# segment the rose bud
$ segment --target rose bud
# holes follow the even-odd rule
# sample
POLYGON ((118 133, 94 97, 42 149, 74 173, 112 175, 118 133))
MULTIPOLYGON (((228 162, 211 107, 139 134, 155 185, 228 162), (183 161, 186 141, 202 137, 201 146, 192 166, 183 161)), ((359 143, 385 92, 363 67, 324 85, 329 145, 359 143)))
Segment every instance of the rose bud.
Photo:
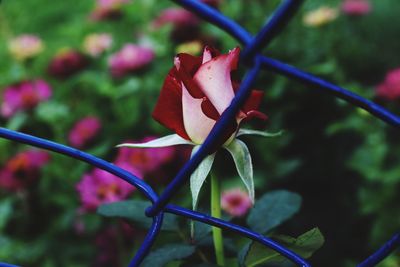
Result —
MULTIPOLYGON (((239 57, 240 49, 236 48, 227 54, 219 55, 218 52, 206 46, 202 57, 196 57, 186 54, 179 54, 175 59, 175 65, 170 71, 165 81, 159 98, 152 117, 168 128, 176 132, 179 136, 196 144, 202 144, 216 122, 234 98, 237 86, 235 82, 231 80, 231 72, 237 68, 237 64, 239 57)), ((261 91, 253 90, 249 98, 240 112, 238 112, 235 124, 227 130, 224 142, 229 138, 234 136, 238 129, 238 125, 244 120, 254 117, 266 120, 266 115, 256 110, 261 102, 263 95, 261 91)))
MULTIPOLYGON (((239 58, 240 48, 235 48, 227 54, 222 54, 209 47, 205 47, 202 57, 197 57, 186 54, 180 54, 174 59, 175 66, 171 69, 166 78, 153 114, 153 118, 176 133, 144 143, 130 143, 118 145, 122 147, 138 147, 142 148, 163 147, 178 145, 193 145, 192 155, 194 155, 223 113, 227 109, 234 97, 239 84, 231 79, 231 72, 236 69, 239 58)), ((254 202, 254 188, 252 162, 248 148, 244 142, 235 137, 250 134, 270 137, 275 135, 259 131, 238 128, 243 122, 254 117, 266 120, 267 116, 257 110, 263 96, 261 91, 253 90, 247 100, 237 114, 236 119, 226 130, 220 143, 232 156, 239 174, 249 193, 250 199, 254 202)), ((191 175, 191 187, 193 202, 193 208, 196 208, 197 199, 202 185, 211 169, 216 151, 209 154, 191 175)))

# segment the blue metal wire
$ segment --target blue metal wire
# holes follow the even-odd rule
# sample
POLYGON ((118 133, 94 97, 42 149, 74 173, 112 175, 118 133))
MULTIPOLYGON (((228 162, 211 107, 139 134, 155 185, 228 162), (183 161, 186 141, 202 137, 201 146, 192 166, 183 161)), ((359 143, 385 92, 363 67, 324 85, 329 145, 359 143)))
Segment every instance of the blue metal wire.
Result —
MULTIPOLYGON (((146 210, 146 215, 153 217, 153 223, 142 245, 131 262, 129 266, 138 266, 149 252, 161 228, 163 219, 163 213, 167 212, 195 220, 238 233, 262 244, 278 252, 300 266, 312 266, 299 256, 284 247, 262 235, 240 226, 174 205, 168 204, 171 199, 182 186, 201 161, 207 155, 218 145, 225 128, 229 125, 248 96, 252 86, 261 68, 266 69, 299 81, 309 86, 326 91, 357 106, 366 110, 378 118, 398 128, 400 124, 400 118, 376 104, 340 87, 286 64, 259 54, 285 26, 300 6, 303 0, 285 0, 274 13, 270 20, 254 38, 242 27, 216 10, 196 0, 172 0, 222 29, 245 45, 241 59, 247 63, 253 65, 246 75, 237 94, 229 107, 222 115, 199 150, 189 162, 185 165, 159 198, 150 186, 137 177, 122 169, 108 162, 76 149, 40 138, 6 129, 0 127, 0 137, 56 152, 88 163, 115 175, 136 187, 154 204, 146 210)), ((382 247, 357 267, 373 267, 400 246, 400 235, 397 234, 382 247)), ((0 262, 0 267, 10 267, 15 265, 0 262)))
POLYGON ((335 95, 335 96, 344 100, 367 111, 376 117, 395 127, 400 127, 400 117, 388 111, 379 105, 360 96, 352 92, 331 83, 306 72, 300 70, 294 67, 270 58, 266 57, 261 57, 261 61, 264 68, 268 69, 277 73, 285 76, 299 81, 313 88, 317 88, 325 92, 335 95))
POLYGON ((274 250, 287 258, 299 266, 306 267, 311 267, 311 265, 305 260, 295 253, 285 248, 276 242, 266 237, 261 234, 257 233, 245 228, 223 220, 209 216, 205 214, 190 210, 177 206, 169 204, 165 207, 165 211, 211 225, 227 230, 235 232, 247 237, 266 246, 267 247, 274 250))
POLYGON ((7 263, 4 263, 0 262, 0 267, 19 267, 19 266, 7 263))
POLYGON ((304 0, 285 0, 278 8, 274 13, 270 20, 252 40, 250 43, 248 43, 241 56, 243 61, 252 60, 256 54, 267 47, 267 46, 274 37, 279 34, 288 23, 290 19, 296 12, 300 7, 304 0))
POLYGON ((396 234, 386 243, 373 254, 369 257, 363 262, 356 267, 372 267, 376 265, 388 256, 395 250, 399 247, 400 247, 400 233, 396 234))
POLYGON ((124 180, 130 184, 138 188, 138 190, 144 194, 149 200, 153 202, 157 200, 157 195, 149 185, 139 178, 123 169, 113 164, 77 149, 73 148, 60 144, 51 141, 15 131, 0 127, 0 137, 11 140, 21 143, 30 145, 51 151, 66 155, 73 158, 86 162, 93 166, 97 167, 115 175, 116 176, 124 180))
POLYGON ((140 264, 144 259, 150 251, 151 248, 155 241, 155 240, 159 233, 161 229, 163 220, 164 213, 160 212, 159 214, 153 217, 153 222, 150 229, 149 230, 144 241, 135 255, 131 262, 130 261, 129 267, 135 267, 140 265, 140 264))
POLYGON ((198 151, 182 168, 177 175, 164 191, 157 201, 153 205, 153 206, 146 210, 146 216, 153 216, 162 210, 171 199, 186 182, 189 178, 191 174, 197 167, 205 157, 211 153, 218 143, 221 137, 235 118, 238 111, 249 95, 260 69, 261 64, 257 61, 255 65, 246 75, 234 99, 230 105, 221 116, 220 120, 216 123, 208 136, 198 151))
POLYGON ((236 39, 243 44, 247 44, 251 41, 252 37, 247 31, 234 21, 223 15, 218 11, 199 1, 193 0, 172 0, 174 2, 191 11, 200 17, 209 22, 228 33, 236 39))

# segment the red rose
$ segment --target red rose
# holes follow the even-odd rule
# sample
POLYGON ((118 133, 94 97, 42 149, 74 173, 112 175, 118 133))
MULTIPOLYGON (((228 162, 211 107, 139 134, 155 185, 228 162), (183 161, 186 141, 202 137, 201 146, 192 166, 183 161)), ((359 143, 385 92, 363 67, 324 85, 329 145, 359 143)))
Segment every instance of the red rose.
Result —
MULTIPOLYGON (((221 54, 212 48, 206 47, 202 57, 197 57, 186 54, 179 54, 175 59, 175 65, 170 71, 165 81, 159 98, 152 116, 159 122, 185 139, 197 144, 203 143, 218 119, 225 110, 230 104, 234 97, 239 84, 231 80, 231 72, 237 68, 237 63, 239 58, 240 48, 235 48, 227 54, 221 54)), ((250 97, 236 117, 236 123, 227 129, 225 141, 235 134, 241 121, 254 117, 258 117, 262 119, 266 119, 266 115, 256 110, 262 100, 263 92, 261 91, 253 90, 250 97)))

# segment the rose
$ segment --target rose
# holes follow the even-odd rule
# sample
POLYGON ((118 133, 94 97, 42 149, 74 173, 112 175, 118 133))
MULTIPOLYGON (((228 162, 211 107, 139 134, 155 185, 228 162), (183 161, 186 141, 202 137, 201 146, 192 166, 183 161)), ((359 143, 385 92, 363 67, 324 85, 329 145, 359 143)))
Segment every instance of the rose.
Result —
MULTIPOLYGON (((221 115, 229 105, 235 95, 235 91, 238 87, 238 83, 231 81, 231 72, 237 68, 237 64, 239 57, 240 49, 236 48, 227 54, 220 55, 216 50, 206 47, 203 54, 202 58, 193 56, 186 54, 179 54, 175 59, 175 65, 170 71, 165 81, 159 98, 153 114, 154 119, 175 132, 180 136, 197 144, 202 144, 221 115)), ((258 117, 265 120, 267 116, 260 112, 256 111, 261 101, 263 94, 261 91, 253 90, 250 97, 236 117, 236 124, 231 127, 226 134, 226 138, 237 132, 241 121, 254 117, 258 117)))
MULTIPOLYGON (((239 84, 231 79, 231 72, 236 69, 239 57, 240 49, 236 48, 226 54, 221 54, 213 48, 205 47, 202 57, 196 57, 186 54, 178 54, 174 62, 174 66, 169 72, 166 78, 153 114, 153 118, 176 133, 162 138, 139 144, 126 143, 118 146, 147 148, 152 147, 162 147, 185 144, 195 145, 191 155, 194 155, 222 114, 230 104, 234 97, 239 84)), ((238 172, 248 191, 250 199, 254 202, 254 189, 252 160, 246 144, 235 137, 246 134, 253 134, 270 137, 277 135, 258 131, 238 128, 242 122, 253 117, 267 119, 266 115, 257 110, 263 95, 262 91, 253 90, 250 96, 236 116, 236 121, 226 129, 222 143, 224 148, 232 155, 238 172)), ((197 200, 200 190, 213 164, 215 152, 204 159, 190 177, 190 185, 193 201, 193 208, 196 208, 197 200)))

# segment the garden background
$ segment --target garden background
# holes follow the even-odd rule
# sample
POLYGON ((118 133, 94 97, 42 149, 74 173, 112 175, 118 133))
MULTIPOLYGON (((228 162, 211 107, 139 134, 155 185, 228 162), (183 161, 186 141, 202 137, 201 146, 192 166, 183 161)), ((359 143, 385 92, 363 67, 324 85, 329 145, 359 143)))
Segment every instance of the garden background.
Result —
MULTIPOLYGON (((160 90, 176 53, 183 52, 200 55, 204 45, 212 45, 225 53, 239 44, 225 33, 213 26, 187 14, 165 12, 166 8, 179 8, 170 1, 140 0, 122 1, 93 1, 3 0, 0 6, 0 88, 2 96, 1 126, 73 146, 113 162, 127 164, 160 192, 191 153, 184 148, 123 151, 115 146, 128 140, 140 141, 146 138, 165 135, 171 133, 151 118, 160 90), (32 34, 42 40, 36 51, 26 51, 11 41, 23 34, 32 34), (44 95, 23 95, 23 87, 38 81, 43 80, 44 95), (106 40, 88 40, 87 36, 96 33, 108 33, 106 40), (147 49, 139 52, 127 51, 127 43, 147 49), (13 103, 13 97, 26 100, 9 108, 5 103, 13 103)), ((269 116, 267 123, 251 123, 253 128, 274 132, 283 131, 281 136, 270 138, 245 137, 254 161, 256 198, 274 190, 289 190, 302 196, 301 209, 289 220, 272 231, 296 237, 317 226, 326 239, 323 245, 309 260, 316 266, 354 266, 387 240, 400 226, 399 192, 400 186, 400 147, 398 130, 387 125, 363 111, 331 96, 268 72, 262 72, 255 86, 266 92, 260 110, 269 116)), ((144 228, 127 220, 104 217, 96 213, 97 205, 81 197, 82 190, 98 190, 95 184, 82 185, 85 176, 102 176, 83 163, 55 154, 28 154, 32 148, 0 139, 0 260, 25 266, 125 266, 145 236, 144 228)), ((362 14, 346 12, 341 1, 307 0, 288 26, 264 53, 312 73, 383 105, 395 113, 400 114, 400 65, 398 54, 400 50, 400 2, 393 0, 370 1, 370 9, 362 14), (332 9, 320 10, 324 5, 332 9)), ((224 0, 208 1, 251 32, 256 33, 280 2, 276 0, 224 0)), ((214 169, 226 190, 242 185, 228 153, 219 153, 214 169)), ((180 235, 164 231, 155 247, 170 243, 184 243, 190 240, 187 223, 182 219, 180 235)), ((191 208, 191 197, 185 187, 173 202, 191 208)), ((227 253, 232 259, 245 241, 233 235, 228 235, 236 246, 227 253)), ((400 266, 400 258, 397 252, 378 266, 387 267, 400 266)), ((185 261, 173 261, 170 266, 199 262, 202 257, 197 254, 185 261)), ((143 199, 138 193, 127 191, 115 199, 143 199)), ((200 198, 200 208, 208 208, 207 184, 200 198)), ((243 216, 231 219, 236 223, 247 224, 243 216)), ((205 245, 202 253, 212 255, 212 250, 205 245)), ((240 79, 245 68, 241 67, 236 75, 240 79)))

